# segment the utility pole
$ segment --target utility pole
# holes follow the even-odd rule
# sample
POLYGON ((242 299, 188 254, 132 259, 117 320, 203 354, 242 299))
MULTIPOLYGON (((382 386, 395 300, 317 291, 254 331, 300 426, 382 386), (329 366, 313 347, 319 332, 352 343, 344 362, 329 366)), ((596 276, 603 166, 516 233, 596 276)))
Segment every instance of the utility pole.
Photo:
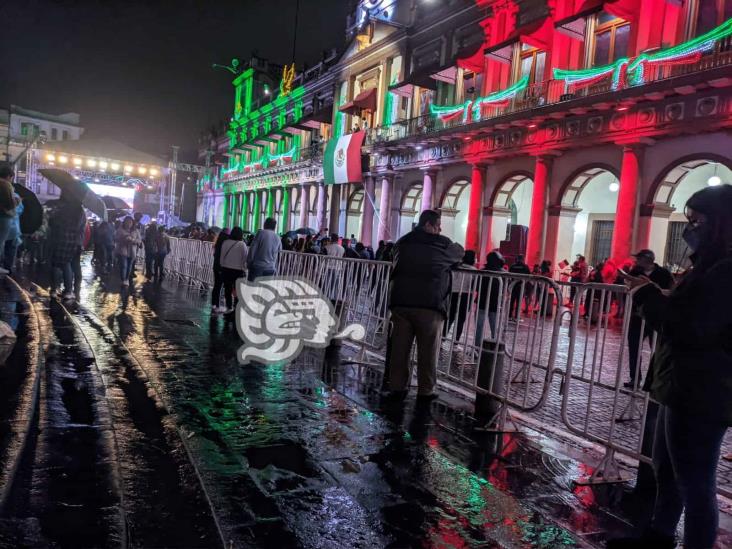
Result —
POLYGON ((172 220, 175 213, 175 206, 174 202, 175 198, 177 175, 179 146, 172 146, 173 152, 173 157, 172 161, 169 165, 171 169, 170 182, 170 193, 168 209, 168 224, 172 220))

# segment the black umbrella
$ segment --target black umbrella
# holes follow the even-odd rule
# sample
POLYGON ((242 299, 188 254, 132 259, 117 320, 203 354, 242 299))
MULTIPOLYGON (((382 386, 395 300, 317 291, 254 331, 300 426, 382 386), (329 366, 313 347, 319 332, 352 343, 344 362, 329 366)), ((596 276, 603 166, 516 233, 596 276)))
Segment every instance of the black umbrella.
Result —
POLYGON ((76 179, 67 172, 63 170, 55 168, 48 168, 39 170, 41 174, 54 184, 61 189, 64 194, 73 198, 80 202, 82 206, 88 209, 103 220, 107 220, 107 214, 105 205, 101 198, 97 195, 83 182, 76 179))
POLYGON ((107 209, 112 210, 131 210, 130 206, 122 199, 117 197, 111 196, 103 196, 102 199, 107 209))
POLYGON ((19 195, 23 204, 23 211, 19 218, 21 234, 32 234, 41 227, 43 219, 43 208, 35 193, 26 187, 16 183, 13 185, 15 193, 19 195))

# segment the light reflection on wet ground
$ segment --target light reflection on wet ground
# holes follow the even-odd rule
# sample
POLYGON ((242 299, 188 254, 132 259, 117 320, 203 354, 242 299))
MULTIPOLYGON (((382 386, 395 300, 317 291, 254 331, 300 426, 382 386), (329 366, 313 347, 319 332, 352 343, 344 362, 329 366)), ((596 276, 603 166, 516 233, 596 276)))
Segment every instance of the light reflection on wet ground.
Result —
POLYGON ((149 386, 171 414, 165 418, 182 429, 226 535, 236 546, 373 547, 387 546, 484 547, 570 547, 601 544, 606 537, 629 532, 629 523, 610 511, 622 493, 616 488, 574 488, 571 482, 584 466, 521 434, 471 435, 471 419, 441 402, 425 410, 408 401, 405 410, 384 405, 378 397, 379 375, 340 365, 336 354, 324 368, 324 352, 308 353, 293 364, 238 366, 234 354, 240 343, 236 330, 225 318, 208 315, 207 296, 174 283, 139 283, 122 295, 116 281, 96 278, 89 265, 85 267, 81 306, 77 316, 97 353, 120 353, 114 335, 120 339, 143 368, 149 386))

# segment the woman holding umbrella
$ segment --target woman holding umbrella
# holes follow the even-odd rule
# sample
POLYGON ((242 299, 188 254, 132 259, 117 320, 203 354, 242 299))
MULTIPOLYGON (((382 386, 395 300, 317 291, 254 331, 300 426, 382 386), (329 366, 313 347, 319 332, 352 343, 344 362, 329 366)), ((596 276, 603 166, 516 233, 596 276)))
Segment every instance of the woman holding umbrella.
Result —
POLYGON ((129 281, 131 274, 133 264, 136 258, 137 248, 141 241, 141 237, 139 231, 135 228, 133 218, 127 215, 115 235, 115 252, 119 263, 121 283, 123 287, 129 286, 129 281))

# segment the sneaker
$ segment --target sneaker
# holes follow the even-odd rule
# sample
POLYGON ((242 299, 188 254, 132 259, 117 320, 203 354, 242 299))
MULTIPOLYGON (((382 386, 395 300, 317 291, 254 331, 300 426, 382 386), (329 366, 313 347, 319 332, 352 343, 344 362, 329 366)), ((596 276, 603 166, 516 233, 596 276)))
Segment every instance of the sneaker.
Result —
POLYGON ((128 280, 124 280, 123 282, 122 280, 122 286, 125 287, 129 286, 129 282, 128 280))
POLYGON ((75 294, 72 292, 65 292, 62 297, 62 299, 66 301, 70 301, 75 300, 75 294))

